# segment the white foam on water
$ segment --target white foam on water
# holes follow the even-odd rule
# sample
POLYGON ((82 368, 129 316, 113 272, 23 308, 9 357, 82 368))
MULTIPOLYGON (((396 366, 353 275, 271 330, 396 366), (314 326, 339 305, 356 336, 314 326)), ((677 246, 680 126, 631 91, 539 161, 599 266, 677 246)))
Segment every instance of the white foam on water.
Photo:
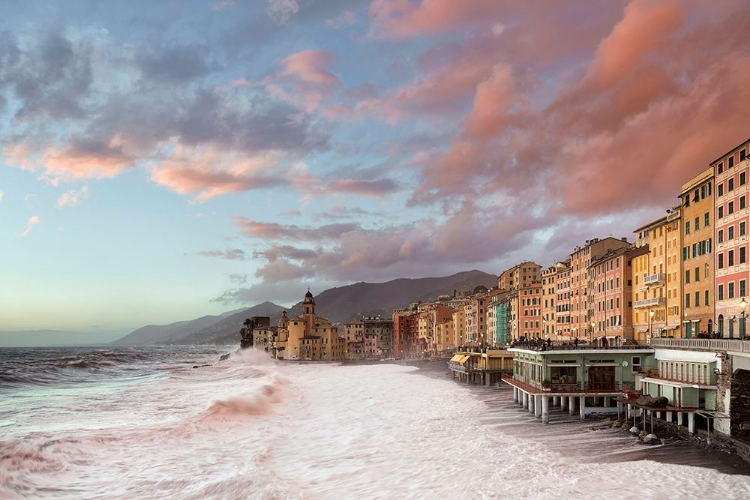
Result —
MULTIPOLYGON (((412 368, 389 364, 354 366, 276 362, 263 353, 250 350, 237 353, 225 361, 173 370, 169 376, 135 386, 121 387, 103 399, 85 393, 77 403, 86 409, 77 428, 56 429, 54 414, 35 415, 33 424, 18 419, 15 438, 0 442, 0 497, 197 499, 202 498, 361 498, 452 498, 635 498, 694 497, 711 498, 750 498, 750 477, 723 474, 711 469, 646 461, 616 462, 617 447, 631 447, 630 441, 615 438, 607 463, 580 461, 580 453, 553 452, 543 441, 525 438, 511 412, 497 413, 466 387, 446 380, 415 375, 412 368), (497 418, 498 426, 487 422, 497 418)), ((571 426, 570 446, 576 446, 576 434, 584 447, 596 448, 616 434, 603 431, 590 435, 580 426, 571 426)), ((553 427, 564 436, 563 426, 538 426, 540 434, 553 427)), ((519 409, 517 419, 529 418, 519 409)))

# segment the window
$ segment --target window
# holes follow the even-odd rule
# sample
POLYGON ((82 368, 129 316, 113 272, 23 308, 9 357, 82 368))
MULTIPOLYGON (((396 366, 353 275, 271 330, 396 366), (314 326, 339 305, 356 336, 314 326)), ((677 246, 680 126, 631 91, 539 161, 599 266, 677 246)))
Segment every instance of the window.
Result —
POLYGON ((690 302, 691 297, 689 293, 686 294, 685 295, 685 308, 689 308, 691 307, 690 302))
POLYGON ((740 161, 744 161, 746 158, 746 150, 744 149, 740 151, 740 161))
POLYGON ((701 306, 700 305, 700 293, 701 292, 697 291, 695 293, 695 302, 694 306, 697 307, 701 306))
POLYGON ((688 260, 689 256, 689 247, 683 247, 683 261, 684 261, 688 260))
POLYGON ((699 282, 700 280, 700 268, 698 267, 697 266, 694 270, 694 280, 695 282, 699 282))
POLYGON ((708 227, 710 224, 709 212, 706 212, 704 215, 704 227, 708 227))
POLYGON ((718 254, 718 267, 719 269, 723 269, 724 267, 724 255, 725 254, 722 253, 718 254))
POLYGON ((727 253, 727 265, 729 266, 733 266, 734 264, 734 250, 729 250, 727 253))
POLYGON ((734 225, 732 225, 728 227, 728 239, 730 240, 734 239, 734 225))
POLYGON ((724 286, 723 284, 719 284, 718 287, 718 300, 724 300, 724 286))
POLYGON ((686 195, 684 201, 684 205, 685 207, 689 207, 690 205, 690 199, 689 195, 686 195))
POLYGON ((734 294, 734 282, 729 282, 728 285, 728 299, 733 299, 735 295, 734 294))
POLYGON ((721 207, 718 207, 718 219, 723 218, 724 214, 723 206, 719 206, 721 207))
POLYGON ((746 294, 746 279, 745 281, 744 279, 739 281, 739 293, 741 297, 744 297, 746 294))
POLYGON ((708 278, 709 274, 709 265, 707 262, 704 267, 704 278, 708 278))
MULTIPOLYGON (((739 185, 741 186, 746 184, 746 172, 741 172, 739 176, 739 185)), ((743 156, 745 152, 743 149, 741 157, 742 156, 743 156)))
POLYGON ((685 272, 685 283, 688 284, 690 283, 690 272, 691 271, 687 270, 685 272))
POLYGON ((719 230, 718 233, 718 243, 722 243, 724 240, 724 232, 723 230, 719 230))
POLYGON ((739 209, 743 209, 746 208, 746 196, 742 195, 744 196, 740 197, 739 204, 739 209))
POLYGON ((732 168, 734 165, 734 156, 732 156, 728 158, 727 164, 727 168, 732 168))
POLYGON ((707 290, 705 290, 704 295, 704 303, 705 305, 709 305, 710 304, 709 297, 709 291, 707 290))
POLYGON ((734 201, 730 201, 728 204, 728 214, 733 214, 734 212, 734 201))
POLYGON ((739 263, 741 264, 746 263, 746 246, 745 248, 744 246, 739 248, 739 263))
POLYGON ((697 231, 700 229, 700 218, 698 217, 696 217, 694 223, 694 230, 697 231))
POLYGON ((720 174, 723 172, 723 163, 719 163, 717 166, 717 173, 720 174))
POLYGON ((718 196, 722 196, 724 193, 724 187, 723 183, 721 184, 719 184, 717 190, 718 188, 718 196))
POLYGON ((641 370, 641 357, 639 356, 635 356, 633 357, 632 358, 632 364, 631 362, 633 372, 640 372, 641 370))
POLYGON ((730 192, 734 190, 734 178, 729 178, 727 184, 727 191, 730 192))
POLYGON ((739 225, 739 236, 745 236, 746 234, 746 223, 745 221, 741 221, 739 225))
POLYGON ((690 234, 690 221, 687 221, 685 224, 685 234, 690 234))

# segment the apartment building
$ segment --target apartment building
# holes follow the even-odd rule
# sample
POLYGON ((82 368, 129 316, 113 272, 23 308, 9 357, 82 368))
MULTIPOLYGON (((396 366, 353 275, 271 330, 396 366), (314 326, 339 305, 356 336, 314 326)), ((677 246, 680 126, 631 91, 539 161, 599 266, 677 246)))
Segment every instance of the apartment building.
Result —
POLYGON ((632 248, 628 247, 624 247, 609 251, 600 257, 594 258, 590 267, 590 277, 593 282, 593 296, 594 304, 593 309, 594 337, 605 337, 610 344, 619 339, 633 339, 632 298, 632 273, 633 269, 631 256, 632 248))
MULTIPOLYGON (((710 167, 682 185, 681 195, 683 226, 682 261, 683 315, 681 337, 689 338, 710 336, 714 329, 714 284, 715 278, 713 245, 715 229, 714 218, 715 201, 713 188, 714 180, 714 168, 710 167)), ((725 224, 717 233, 718 241, 722 241, 722 248, 737 237, 734 224, 725 224)))
POLYGON ((748 272, 748 172, 750 139, 711 162, 715 177, 715 211, 716 221, 715 234, 716 240, 715 263, 715 298, 716 330, 721 337, 730 338, 744 338, 746 330, 746 316, 748 272))

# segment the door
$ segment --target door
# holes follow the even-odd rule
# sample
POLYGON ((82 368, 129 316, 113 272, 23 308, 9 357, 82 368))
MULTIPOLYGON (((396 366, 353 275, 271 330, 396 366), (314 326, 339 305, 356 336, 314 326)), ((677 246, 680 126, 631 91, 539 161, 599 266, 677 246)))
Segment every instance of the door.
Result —
POLYGON ((589 375, 588 382, 589 390, 610 391, 616 390, 615 370, 615 366, 591 366, 589 369, 589 375))

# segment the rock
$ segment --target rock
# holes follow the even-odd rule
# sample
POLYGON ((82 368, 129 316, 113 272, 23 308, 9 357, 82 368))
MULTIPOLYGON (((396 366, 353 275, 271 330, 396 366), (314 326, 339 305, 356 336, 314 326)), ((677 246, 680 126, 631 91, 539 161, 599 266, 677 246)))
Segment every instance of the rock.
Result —
POLYGON ((226 353, 228 354, 221 355, 219 360, 222 361, 224 361, 228 359, 231 355, 231 353, 226 353))
POLYGON ((201 365, 193 365, 193 368, 198 368, 210 366, 212 365, 208 364, 203 364, 201 365))
POLYGON ((661 440, 654 434, 648 434, 642 438, 642 442, 645 444, 650 445, 661 444, 661 440))
POLYGON ((617 421, 613 421, 611 425, 611 428, 619 428, 621 425, 621 423, 617 421))
POLYGON ((634 435, 638 435, 640 431, 640 429, 636 426, 632 426, 634 427, 630 428, 630 433, 634 435))
POLYGON ((642 438, 648 435, 648 431, 644 430, 640 431, 639 436, 640 437, 642 438))
POLYGON ((624 430, 630 430, 630 424, 628 422, 624 422, 621 427, 624 430))

